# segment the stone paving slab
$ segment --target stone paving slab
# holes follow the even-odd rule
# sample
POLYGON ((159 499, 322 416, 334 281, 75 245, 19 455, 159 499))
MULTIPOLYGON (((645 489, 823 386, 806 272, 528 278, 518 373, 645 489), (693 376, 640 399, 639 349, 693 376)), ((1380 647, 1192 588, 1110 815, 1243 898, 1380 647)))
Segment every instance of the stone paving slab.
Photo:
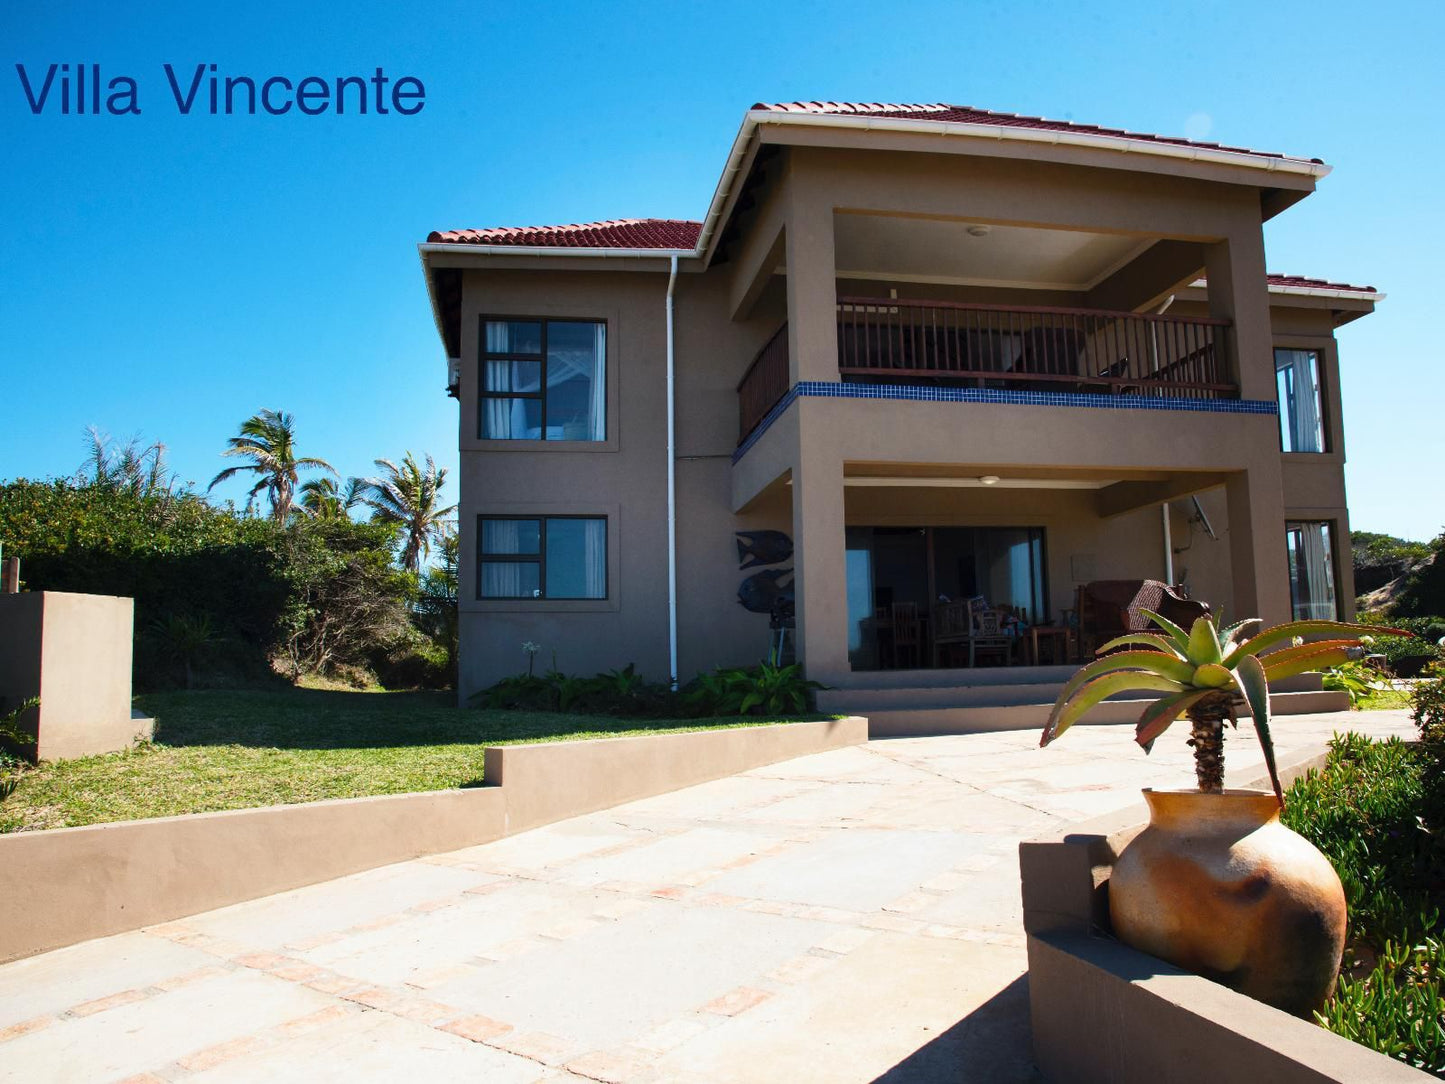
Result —
MULTIPOLYGON (((1028 1046, 1028 1006, 1016 852, 1018 842, 1139 801, 1138 788, 1192 785, 1190 758, 1181 727, 1146 757, 1132 744, 1132 727, 1080 727, 1046 751, 1037 749, 1037 731, 888 740, 806 757, 459 851, 408 862, 0 966, 0 1081, 242 1081, 485 1080, 491 1082, 822 1082, 1023 1081, 1035 1079, 1028 1046)), ((1282 760, 1323 742, 1338 728, 1410 736, 1403 711, 1290 717, 1274 727, 1282 760)), ((1262 762, 1248 727, 1227 743, 1231 769, 1257 768, 1262 762)))

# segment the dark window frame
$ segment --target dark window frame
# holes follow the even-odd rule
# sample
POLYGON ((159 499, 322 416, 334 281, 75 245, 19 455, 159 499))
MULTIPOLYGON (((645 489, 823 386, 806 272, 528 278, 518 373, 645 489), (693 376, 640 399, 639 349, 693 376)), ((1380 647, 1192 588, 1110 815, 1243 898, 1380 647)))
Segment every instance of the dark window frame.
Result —
POLYGON ((495 514, 477 514, 477 560, 476 597, 479 602, 513 602, 518 601, 541 602, 571 601, 590 602, 610 601, 611 548, 610 516, 589 513, 546 514, 499 513, 495 514), (548 596, 547 591, 546 566, 547 560, 547 524, 549 520, 600 520, 603 524, 604 549, 603 560, 604 577, 603 582, 604 593, 600 596, 548 596), (483 595, 482 590, 482 567, 483 563, 524 563, 537 565, 540 595, 483 595), (483 524, 487 521, 534 521, 538 523, 538 552, 534 554, 489 554, 484 551, 484 533, 483 524))
POLYGON ((610 321, 604 317, 586 317, 484 314, 479 317, 478 392, 477 435, 479 440, 511 442, 561 443, 566 438, 547 438, 548 324, 556 323, 601 324, 604 329, 602 408, 604 436, 601 440, 571 440, 565 442, 603 445, 610 439, 610 396, 607 384, 610 372, 607 356, 611 340, 610 321), (485 435, 483 403, 492 399, 533 399, 541 401, 541 437, 499 437, 485 435), (486 390, 486 366, 489 361, 541 363, 538 392, 493 392, 486 390), (515 323, 534 323, 540 325, 540 353, 492 352, 487 350, 486 326, 490 322, 515 323))
POLYGON ((1333 452, 1326 369, 1326 351, 1318 346, 1292 346, 1275 343, 1272 347, 1272 360, 1275 366, 1275 381, 1279 446, 1283 455, 1324 455, 1333 452), (1278 355, 1281 351, 1309 353, 1314 357, 1316 378, 1318 382, 1318 411, 1322 447, 1314 452, 1297 449, 1285 450, 1284 405, 1279 396, 1279 378, 1278 355))

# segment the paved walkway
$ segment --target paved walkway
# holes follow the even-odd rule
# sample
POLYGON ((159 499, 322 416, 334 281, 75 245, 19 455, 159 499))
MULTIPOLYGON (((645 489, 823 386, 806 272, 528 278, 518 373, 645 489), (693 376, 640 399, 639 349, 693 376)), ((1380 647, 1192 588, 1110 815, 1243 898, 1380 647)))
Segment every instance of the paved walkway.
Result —
MULTIPOLYGON (((884 741, 795 760, 470 849, 389 867, 0 967, 0 1079, 28 1081, 321 1081, 394 1080, 738 1082, 1032 1080, 1015 846, 1022 840, 1136 801, 1139 785, 1190 785, 1184 733, 1170 733, 1146 759, 1123 727, 1085 727, 1041 752, 1034 732, 884 741)), ((1403 712, 1283 719, 1275 727, 1284 759, 1344 726, 1383 734, 1411 731, 1403 712)), ((1231 767, 1259 764, 1254 740, 1243 732, 1231 746, 1231 767)))

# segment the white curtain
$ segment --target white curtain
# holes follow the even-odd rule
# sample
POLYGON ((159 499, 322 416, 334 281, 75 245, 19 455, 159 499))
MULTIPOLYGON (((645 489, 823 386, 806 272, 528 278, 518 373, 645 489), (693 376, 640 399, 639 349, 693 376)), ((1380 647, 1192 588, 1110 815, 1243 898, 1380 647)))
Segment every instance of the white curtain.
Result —
POLYGON ((599 518, 585 520, 584 544, 585 598, 607 598, 607 557, 606 536, 607 520, 599 518))
POLYGON ((520 552, 521 538, 521 520, 482 520, 481 595, 486 598, 505 598, 528 597, 523 591, 524 573, 538 567, 530 562, 498 561, 487 561, 488 554, 516 554, 520 552))
POLYGON ((1323 452, 1323 440, 1317 358, 1314 352, 1303 350, 1277 350, 1275 354, 1281 411, 1286 415, 1280 420, 1285 428, 1286 450, 1293 452, 1323 452))
POLYGON ((605 338, 606 324, 598 323, 595 327, 594 353, 595 361, 593 373, 590 439, 596 441, 606 440, 606 342, 605 338))
POLYGON ((1338 617, 1335 592, 1329 528, 1329 524, 1321 522, 1305 522, 1290 525, 1289 532, 1293 541, 1292 568, 1294 583, 1294 615, 1296 620, 1332 620, 1338 617))

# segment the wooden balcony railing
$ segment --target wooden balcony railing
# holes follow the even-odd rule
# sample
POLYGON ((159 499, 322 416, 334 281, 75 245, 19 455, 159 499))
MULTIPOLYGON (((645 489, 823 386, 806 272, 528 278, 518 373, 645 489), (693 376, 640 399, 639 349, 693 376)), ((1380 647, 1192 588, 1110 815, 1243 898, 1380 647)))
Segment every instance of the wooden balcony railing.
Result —
POLYGON ((1194 399, 1237 398, 1238 386, 1227 381, 1226 320, 1067 308, 1027 307, 846 297, 837 301, 840 374, 849 382, 898 383, 1076 393, 1117 394, 1194 399))
POLYGON ((785 322, 758 353, 737 386, 739 399, 740 425, 739 442, 747 438, 789 388, 790 378, 788 328, 785 322))

